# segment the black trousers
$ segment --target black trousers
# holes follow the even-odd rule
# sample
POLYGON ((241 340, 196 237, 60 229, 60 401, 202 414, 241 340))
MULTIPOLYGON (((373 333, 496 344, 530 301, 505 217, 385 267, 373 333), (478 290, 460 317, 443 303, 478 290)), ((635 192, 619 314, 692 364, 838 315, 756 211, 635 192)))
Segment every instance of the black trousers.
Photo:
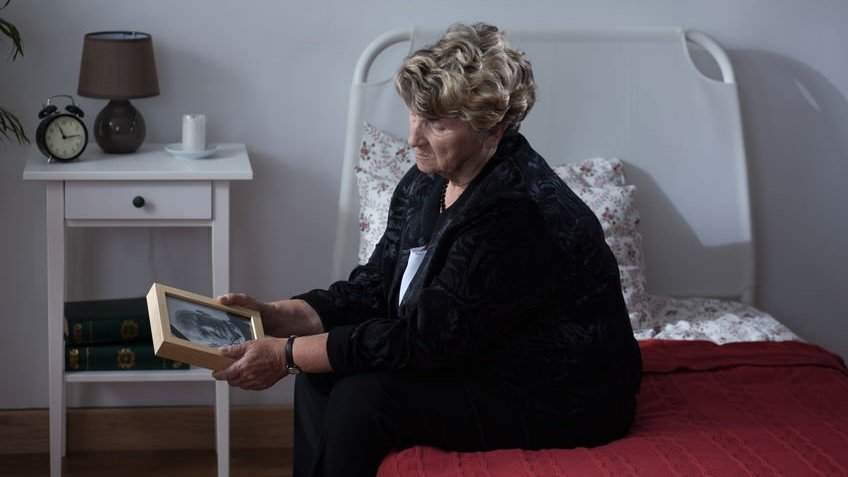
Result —
POLYGON ((555 415, 528 409, 488 383, 469 376, 441 373, 368 373, 341 377, 333 374, 297 375, 295 388, 294 457, 293 477, 374 476, 383 458, 393 450, 422 445, 457 451, 478 451, 508 448, 541 449, 599 445, 624 435, 633 419, 633 406, 600 419, 571 420, 555 415))

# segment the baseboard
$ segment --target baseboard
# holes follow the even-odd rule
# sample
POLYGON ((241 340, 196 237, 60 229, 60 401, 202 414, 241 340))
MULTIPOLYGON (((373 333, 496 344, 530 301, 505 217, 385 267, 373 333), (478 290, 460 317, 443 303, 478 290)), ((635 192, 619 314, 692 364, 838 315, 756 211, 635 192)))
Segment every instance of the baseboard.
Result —
MULTIPOLYGON (((69 409, 67 413, 67 451, 197 449, 212 449, 215 445, 215 428, 214 407, 177 407, 69 409)), ((292 446, 292 430, 293 408, 289 406, 232 406, 230 413, 230 439, 232 448, 284 448, 292 446)), ((36 453, 49 452, 49 422, 47 409, 0 411, 0 454, 36 453)))

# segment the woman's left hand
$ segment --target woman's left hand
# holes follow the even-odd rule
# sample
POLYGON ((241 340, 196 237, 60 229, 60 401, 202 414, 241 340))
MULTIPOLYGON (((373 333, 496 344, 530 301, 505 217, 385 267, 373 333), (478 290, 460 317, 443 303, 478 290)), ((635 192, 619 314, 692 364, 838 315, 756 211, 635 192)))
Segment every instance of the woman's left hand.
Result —
POLYGON ((224 369, 213 372, 212 376, 218 380, 226 380, 230 385, 251 390, 265 390, 287 375, 284 352, 286 339, 282 338, 263 337, 221 349, 222 356, 237 360, 232 364, 224 369))

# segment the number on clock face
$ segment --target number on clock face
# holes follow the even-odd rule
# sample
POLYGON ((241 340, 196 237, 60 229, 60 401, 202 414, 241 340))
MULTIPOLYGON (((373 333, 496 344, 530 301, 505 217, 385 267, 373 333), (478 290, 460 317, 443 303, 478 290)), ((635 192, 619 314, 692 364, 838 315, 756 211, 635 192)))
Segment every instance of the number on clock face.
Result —
POLYGON ((60 159, 66 159, 74 157, 84 147, 85 139, 85 131, 78 120, 70 116, 59 116, 49 124, 45 132, 45 144, 52 155, 60 159))

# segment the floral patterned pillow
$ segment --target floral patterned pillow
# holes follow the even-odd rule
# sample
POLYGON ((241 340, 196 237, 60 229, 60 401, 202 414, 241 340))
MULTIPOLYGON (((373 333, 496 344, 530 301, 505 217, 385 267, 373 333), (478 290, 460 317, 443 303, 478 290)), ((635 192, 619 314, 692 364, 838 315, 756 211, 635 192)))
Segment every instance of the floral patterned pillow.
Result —
POLYGON ((359 262, 365 264, 385 231, 390 203, 393 191, 404 175, 415 163, 413 149, 404 141, 394 137, 365 123, 359 155, 359 162, 355 170, 360 200, 360 212, 359 217, 360 229, 359 262))
POLYGON ((552 167, 554 171, 570 188, 622 186, 626 185, 622 162, 616 158, 610 158, 596 157, 577 162, 552 167))
POLYGON ((585 202, 598 218, 602 226, 606 241, 618 262, 622 288, 630 319, 632 328, 638 330, 650 325, 650 315, 647 305, 647 295, 645 273, 645 265, 640 232, 638 226, 640 218, 636 203, 636 187, 632 185, 618 187, 611 186, 601 187, 581 187, 573 188, 574 192, 585 202))
MULTIPOLYGON (((635 205, 635 186, 626 186, 622 163, 618 159, 597 157, 574 163, 553 167, 555 171, 595 213, 601 222, 607 241, 618 261, 624 295, 634 330, 648 323, 649 317, 645 301, 646 292, 641 237, 638 229, 639 215, 635 205)), ((359 262, 366 263, 385 230, 389 207, 394 188, 403 176, 415 163, 413 149, 403 140, 390 135, 366 123, 364 126, 356 174, 360 200, 360 229, 359 262)))
POLYGON ((748 341, 772 341, 801 340, 796 334, 769 314, 752 306, 738 302, 707 298, 675 298, 657 295, 648 295, 646 303, 652 320, 649 325, 635 332, 637 339, 708 340, 719 344, 748 341))

